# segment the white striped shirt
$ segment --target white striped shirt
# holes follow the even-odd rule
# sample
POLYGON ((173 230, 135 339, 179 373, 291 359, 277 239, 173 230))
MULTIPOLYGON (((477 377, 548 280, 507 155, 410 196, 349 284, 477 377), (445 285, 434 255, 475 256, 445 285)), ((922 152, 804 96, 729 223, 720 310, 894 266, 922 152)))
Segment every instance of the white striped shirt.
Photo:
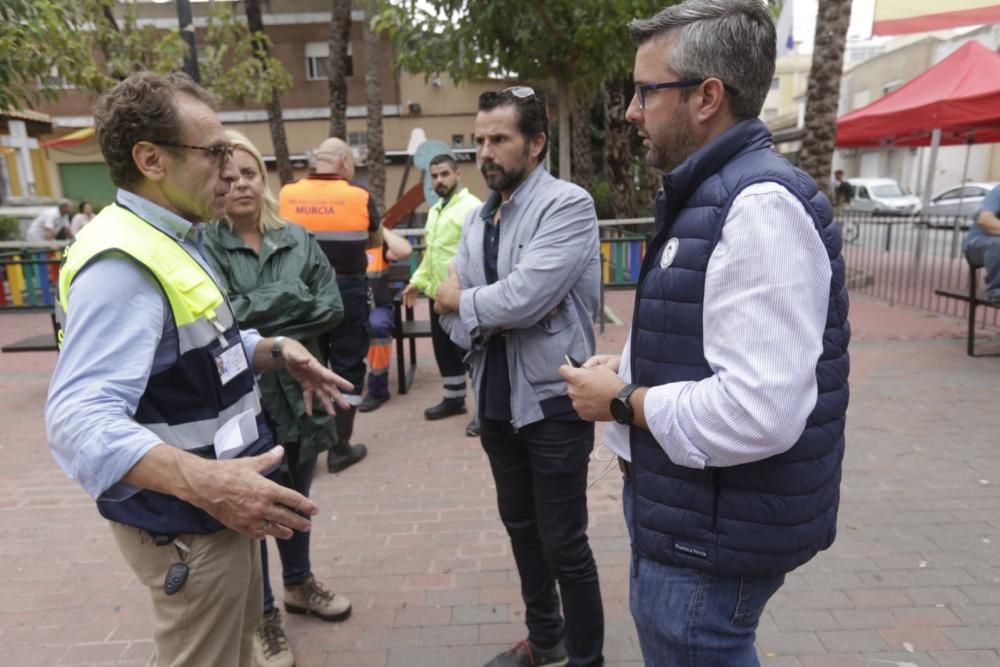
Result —
MULTIPOLYGON (((674 464, 693 468, 733 466, 774 456, 791 448, 800 437, 817 400, 816 365, 820 355, 828 310, 831 269, 826 249, 802 203, 778 183, 758 183, 743 190, 736 196, 706 270, 703 309, 704 355, 714 375, 699 381, 676 382, 649 388, 644 401, 644 413, 652 434, 674 464)), ((629 428, 612 422, 604 426, 604 444, 619 457, 630 461, 629 428)), ((619 376, 630 382, 630 338, 623 350, 619 376)))

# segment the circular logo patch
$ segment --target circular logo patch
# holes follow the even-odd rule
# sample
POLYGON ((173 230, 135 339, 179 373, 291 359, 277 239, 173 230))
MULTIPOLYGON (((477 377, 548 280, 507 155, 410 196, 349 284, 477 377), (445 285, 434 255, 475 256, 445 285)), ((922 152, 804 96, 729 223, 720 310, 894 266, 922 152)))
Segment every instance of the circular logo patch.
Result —
POLYGON ((661 256, 660 265, 662 269, 668 268, 672 263, 677 253, 679 246, 679 240, 675 237, 670 239, 669 239, 664 248, 661 256))

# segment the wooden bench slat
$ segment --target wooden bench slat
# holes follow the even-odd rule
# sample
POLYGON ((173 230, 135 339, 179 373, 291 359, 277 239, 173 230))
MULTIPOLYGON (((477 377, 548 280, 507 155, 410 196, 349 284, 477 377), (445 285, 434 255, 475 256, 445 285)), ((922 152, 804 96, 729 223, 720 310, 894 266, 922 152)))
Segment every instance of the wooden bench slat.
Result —
MULTIPOLYGON (((942 288, 934 291, 936 295, 957 300, 968 303, 970 299, 968 292, 963 290, 942 288)), ((985 292, 978 292, 975 297, 976 305, 978 306, 999 307, 990 302, 987 298, 985 292)))
POLYGON ((4 346, 0 350, 4 353, 32 352, 49 351, 57 351, 57 348, 54 335, 50 333, 27 338, 4 346))

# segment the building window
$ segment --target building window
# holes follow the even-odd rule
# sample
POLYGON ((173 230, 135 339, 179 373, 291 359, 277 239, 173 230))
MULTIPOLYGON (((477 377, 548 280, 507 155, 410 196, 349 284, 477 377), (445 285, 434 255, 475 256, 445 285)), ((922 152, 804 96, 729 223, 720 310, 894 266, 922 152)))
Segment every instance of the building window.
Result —
POLYGON ((362 146, 367 147, 367 132, 348 132, 348 144, 352 147, 360 147, 362 146))
POLYGON ((38 87, 50 89, 71 89, 76 87, 71 84, 61 75, 56 66, 53 66, 48 75, 38 76, 38 87))
POLYGON ((769 122, 774 119, 779 115, 779 110, 775 108, 764 109, 764 121, 769 122))
MULTIPOLYGON (((310 42, 305 45, 306 67, 306 79, 312 81, 329 79, 329 42, 310 42)), ((347 51, 346 73, 348 77, 353 76, 353 44, 349 41, 347 51)))
POLYGON ((462 147, 464 144, 464 135, 460 134, 452 134, 452 147, 462 147))
POLYGON ((774 77, 771 82, 770 89, 771 91, 778 90, 780 87, 780 77, 774 77))
POLYGON ((900 80, 894 80, 883 85, 883 95, 893 92, 901 86, 903 82, 900 80))

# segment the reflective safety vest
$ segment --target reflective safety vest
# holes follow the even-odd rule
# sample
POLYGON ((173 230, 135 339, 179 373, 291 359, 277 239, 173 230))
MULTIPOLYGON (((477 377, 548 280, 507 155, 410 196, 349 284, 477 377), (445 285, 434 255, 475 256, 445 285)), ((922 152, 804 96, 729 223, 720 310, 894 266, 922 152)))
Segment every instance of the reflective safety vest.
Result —
POLYGON ((279 214, 282 218, 302 225, 316 237, 339 277, 358 276, 365 273, 365 252, 371 229, 371 196, 365 188, 342 178, 331 176, 318 175, 309 177, 283 187, 279 196, 279 214))
POLYGON ((384 243, 379 247, 366 249, 367 261, 367 270, 366 274, 375 305, 384 305, 391 304, 392 297, 388 280, 388 271, 391 264, 386 257, 386 247, 384 243))
MULTIPOLYGON (((254 456, 273 447, 273 436, 263 417, 255 379, 244 351, 236 319, 218 286, 206 270, 173 238, 119 205, 105 207, 66 250, 59 278, 57 312, 59 346, 72 343, 74 330, 65 328, 70 285, 77 274, 92 262, 112 253, 124 254, 154 276, 169 305, 178 338, 177 358, 171 366, 150 376, 133 418, 151 431, 165 443, 207 458, 215 458, 213 436, 233 416, 251 409, 256 413, 259 437, 239 455, 254 456), (237 345, 248 366, 223 384, 218 357, 221 352, 237 345)), ((177 498, 148 490, 142 490, 124 499, 98 498, 98 509, 105 518, 144 529, 155 535, 216 532, 224 527, 205 512, 177 498)))

